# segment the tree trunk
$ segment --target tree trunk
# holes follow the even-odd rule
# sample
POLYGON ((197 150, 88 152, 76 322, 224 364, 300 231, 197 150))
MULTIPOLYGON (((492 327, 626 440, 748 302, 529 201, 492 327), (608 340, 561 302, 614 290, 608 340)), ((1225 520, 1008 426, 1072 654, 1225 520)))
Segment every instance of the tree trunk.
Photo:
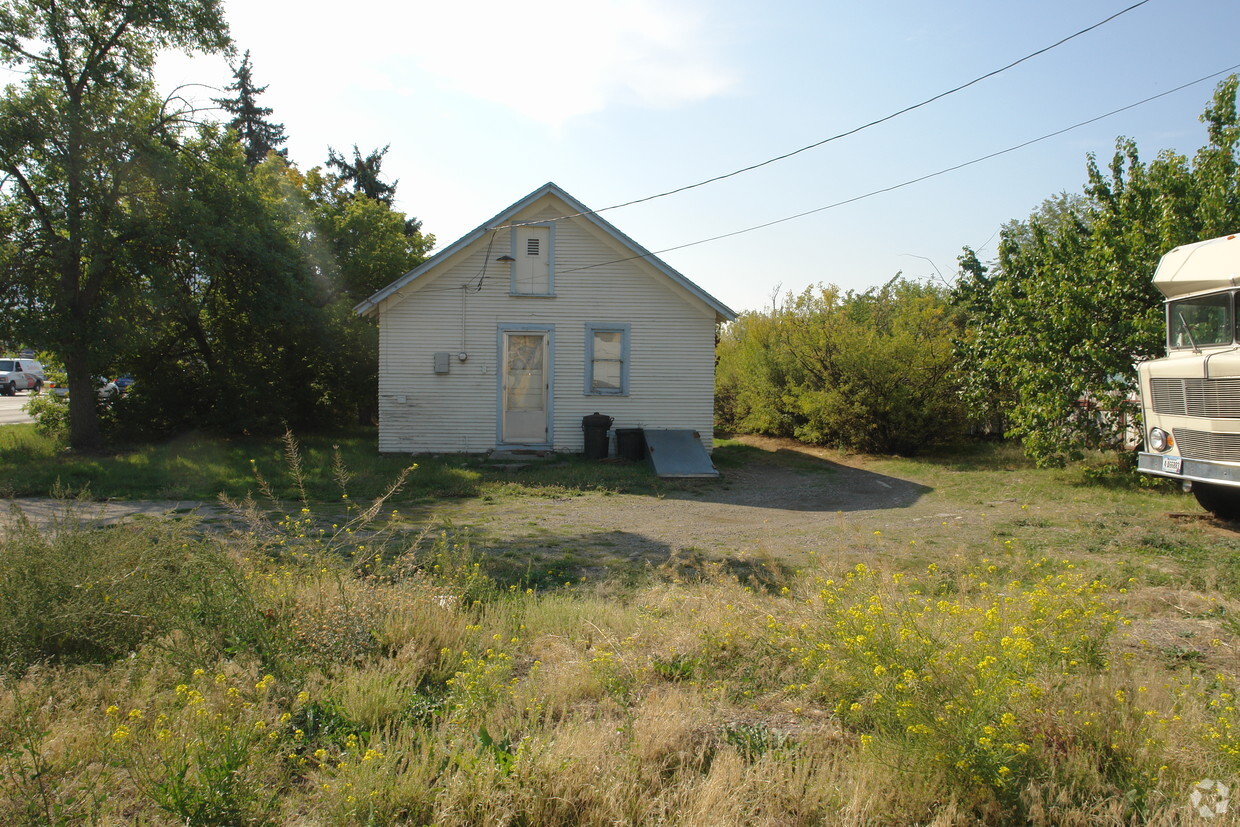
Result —
POLYGON ((102 435, 99 423, 96 387, 90 371, 89 348, 82 343, 74 342, 62 354, 69 380, 69 441, 72 449, 81 452, 92 452, 102 448, 102 435))

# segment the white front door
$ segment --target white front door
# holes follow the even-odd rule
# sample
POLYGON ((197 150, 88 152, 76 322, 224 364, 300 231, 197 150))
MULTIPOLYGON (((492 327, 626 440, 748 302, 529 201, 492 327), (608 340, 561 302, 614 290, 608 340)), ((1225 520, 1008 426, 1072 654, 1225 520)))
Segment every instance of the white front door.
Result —
POLYGON ((502 441, 507 444, 546 444, 549 440, 548 399, 550 379, 548 369, 548 334, 543 331, 505 331, 502 336, 503 350, 502 360, 503 372, 501 390, 502 441))

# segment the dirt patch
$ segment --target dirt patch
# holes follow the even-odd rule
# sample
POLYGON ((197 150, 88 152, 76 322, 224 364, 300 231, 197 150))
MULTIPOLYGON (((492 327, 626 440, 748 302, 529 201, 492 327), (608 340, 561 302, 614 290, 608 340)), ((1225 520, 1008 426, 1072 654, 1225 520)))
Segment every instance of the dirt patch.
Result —
MULTIPOLYGON (((1127 595, 1121 610, 1135 621, 1124 638, 1132 653, 1198 668, 1222 667, 1240 651, 1235 622, 1240 606, 1219 597, 1214 582, 1232 582, 1223 568, 1237 544, 1237 526, 1186 510, 1172 499, 1125 497, 1038 482, 1033 474, 1005 468, 960 472, 944 466, 918 467, 866 457, 852 457, 786 440, 746 436, 742 451, 718 452, 721 479, 670 484, 656 494, 584 493, 555 497, 492 495, 399 508, 411 543, 427 529, 443 529, 463 535, 493 573, 504 580, 542 586, 629 575, 651 566, 694 575, 711 565, 770 587, 779 585, 812 554, 844 564, 890 561, 903 568, 937 564, 967 567, 990 555, 1023 554, 1088 560, 1121 576, 1136 575, 1146 584, 1127 595)), ((192 514, 208 528, 227 531, 238 527, 237 519, 216 503, 157 501, 72 502, 26 498, 0 501, 0 531, 16 512, 40 526, 95 524, 192 514)), ((518 482, 524 470, 511 471, 518 482)))
POLYGON ((840 533, 856 533, 875 516, 891 511, 904 512, 918 504, 930 490, 924 485, 843 463, 838 456, 788 440, 747 437, 744 443, 763 452, 750 462, 723 468, 720 480, 682 485, 659 495, 591 494, 553 499, 472 500, 440 508, 438 517, 473 530, 476 542, 492 553, 528 560, 557 554, 569 567, 575 562, 592 568, 585 558, 594 557, 597 562, 662 562, 679 555, 701 552, 711 557, 746 558, 775 555, 785 560, 799 552, 818 551, 839 546, 840 533))

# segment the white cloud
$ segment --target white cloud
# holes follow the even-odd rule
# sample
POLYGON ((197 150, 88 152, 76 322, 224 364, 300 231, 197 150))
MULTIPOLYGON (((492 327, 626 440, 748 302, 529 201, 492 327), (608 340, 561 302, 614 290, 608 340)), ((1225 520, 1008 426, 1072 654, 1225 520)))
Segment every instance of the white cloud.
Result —
MULTIPOLYGON (((711 21, 701 0, 547 0, 534 6, 503 0, 349 0, 302 0, 294 15, 281 3, 229 0, 227 13, 239 50, 253 49, 257 82, 271 85, 273 95, 264 102, 281 106, 280 116, 295 117, 301 109, 348 120, 357 89, 408 96, 431 83, 451 93, 497 104, 533 121, 558 128, 574 118, 617 106, 669 108, 723 94, 734 86, 735 76, 725 63, 724 21, 711 21)), ((191 60, 172 53, 161 58, 160 77, 169 83, 184 75, 204 79, 203 62, 219 67, 209 74, 222 83, 230 81, 222 60, 191 60)))
POLYGON ((484 0, 464 3, 437 3, 420 8, 410 7, 418 35, 409 39, 406 51, 409 59, 447 88, 507 107, 533 120, 555 126, 615 104, 670 107, 722 94, 733 84, 733 77, 717 57, 721 44, 712 41, 704 16, 687 5, 647 0, 550 0, 536 5, 484 0))

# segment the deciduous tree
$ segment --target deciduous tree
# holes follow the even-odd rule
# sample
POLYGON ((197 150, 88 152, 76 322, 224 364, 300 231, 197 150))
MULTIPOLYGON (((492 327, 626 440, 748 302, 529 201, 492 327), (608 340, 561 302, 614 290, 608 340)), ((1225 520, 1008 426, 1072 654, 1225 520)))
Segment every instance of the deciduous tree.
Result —
POLYGON ((155 96, 152 69, 157 51, 168 48, 214 52, 229 48, 221 0, 0 0, 0 64, 21 73, 22 79, 6 88, 0 100, 0 206, 9 229, 20 239, 12 269, 0 275, 8 284, 7 293, 25 296, 25 312, 5 319, 14 337, 61 354, 68 372, 70 388, 70 443, 77 449, 95 449, 101 440, 91 375, 108 361, 108 334, 123 309, 116 301, 135 274, 123 265, 125 248, 145 233, 136 205, 157 195, 151 166, 165 161, 178 142, 184 110, 155 96))
POLYGON ((1176 246, 1233 232, 1240 226, 1240 128, 1236 108, 1237 78, 1221 82, 1203 116, 1209 142, 1191 160, 1172 152, 1162 152, 1151 162, 1142 161, 1135 142, 1121 138, 1107 167, 1088 157, 1084 194, 1050 200, 1026 220, 1003 227, 997 263, 981 272, 970 262, 955 295, 970 316, 970 329, 960 348, 976 389, 1003 389, 1000 398, 1012 434, 1021 438, 1028 453, 1043 464, 1058 464, 1095 449, 1122 448, 1126 426, 1137 418, 1135 362, 1162 353, 1161 297, 1150 279, 1161 255, 1176 246))

